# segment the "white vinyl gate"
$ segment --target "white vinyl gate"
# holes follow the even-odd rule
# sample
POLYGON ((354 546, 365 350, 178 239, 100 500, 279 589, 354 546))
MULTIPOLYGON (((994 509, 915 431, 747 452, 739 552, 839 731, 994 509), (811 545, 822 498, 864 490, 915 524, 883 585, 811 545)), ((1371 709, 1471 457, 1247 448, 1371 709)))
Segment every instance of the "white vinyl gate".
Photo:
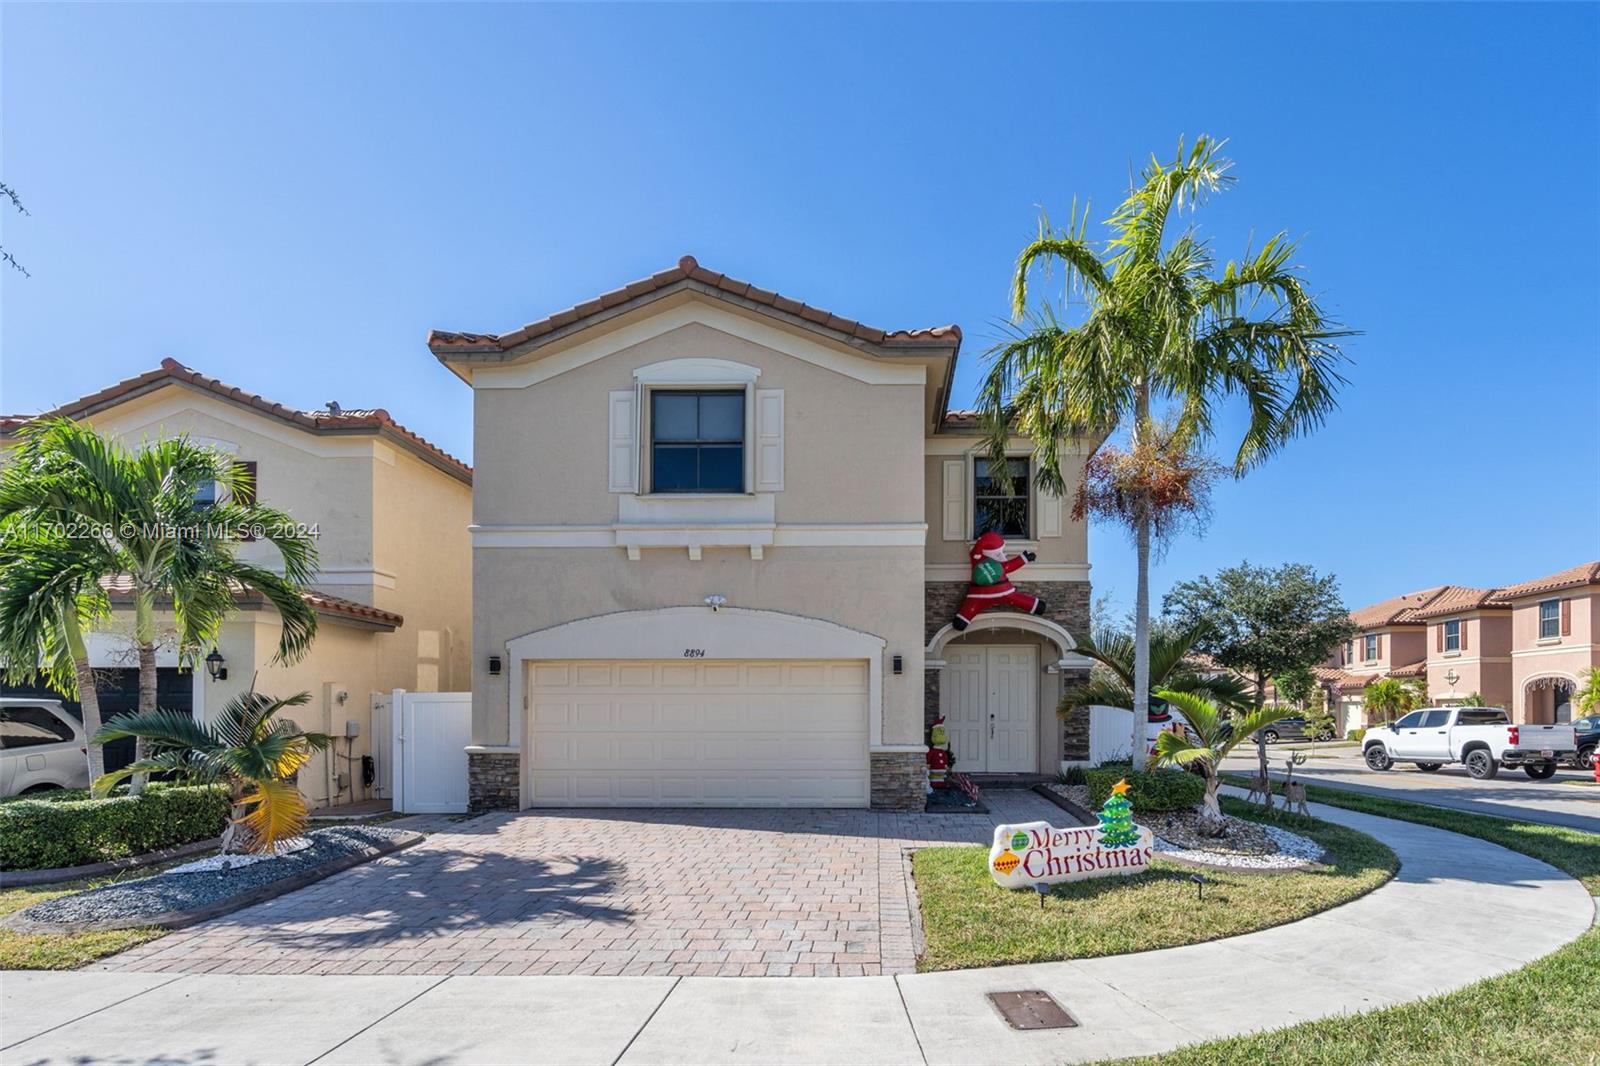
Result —
POLYGON ((1090 707, 1090 765, 1098 765, 1105 762, 1125 760, 1131 758, 1133 716, 1131 711, 1099 705, 1090 707))
POLYGON ((468 810, 468 762, 465 748, 471 741, 471 693, 413 693, 399 688, 392 693, 392 802, 394 811, 410 813, 462 813, 468 810))

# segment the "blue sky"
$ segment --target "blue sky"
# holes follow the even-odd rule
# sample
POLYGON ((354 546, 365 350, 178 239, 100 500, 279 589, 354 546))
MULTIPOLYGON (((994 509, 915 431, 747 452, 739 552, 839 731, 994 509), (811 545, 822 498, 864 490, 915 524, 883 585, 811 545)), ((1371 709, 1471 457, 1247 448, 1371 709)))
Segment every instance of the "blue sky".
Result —
MULTIPOLYGON (((1494 584, 1524 579, 1600 556, 1600 298, 1600 75, 1600 8, 1593 5, 729 6, 6 6, 0 9, 0 171, 32 213, 4 218, 4 242, 33 275, 0 274, 0 410, 36 411, 152 367, 165 355, 297 407, 378 405, 453 452, 470 457, 470 393, 426 353, 429 327, 503 331, 694 254, 708 266, 884 328, 960 322, 967 338, 956 398, 970 401, 986 346, 999 335, 1011 265, 1044 206, 1063 218, 1076 195, 1104 218, 1143 159, 1201 131, 1229 138, 1239 184, 1199 216, 1224 258, 1283 229, 1304 241, 1299 259, 1328 309, 1356 330, 1342 408, 1328 428, 1217 495, 1207 536, 1180 538, 1155 572, 1155 588, 1232 563, 1302 561, 1338 574, 1352 605, 1434 583, 1494 584)), ((1118 530, 1096 528, 1090 545, 1097 591, 1131 601, 1131 552, 1118 530)))

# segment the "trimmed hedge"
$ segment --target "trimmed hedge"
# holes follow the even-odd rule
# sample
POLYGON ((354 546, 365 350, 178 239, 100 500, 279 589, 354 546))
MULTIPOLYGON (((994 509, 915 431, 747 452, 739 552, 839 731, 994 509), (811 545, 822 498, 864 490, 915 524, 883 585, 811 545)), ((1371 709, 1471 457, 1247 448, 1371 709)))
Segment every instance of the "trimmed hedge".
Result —
POLYGON ((89 864, 127 857, 218 836, 225 827, 231 810, 226 786, 151 786, 139 797, 120 796, 63 802, 29 798, 0 805, 0 870, 49 869, 89 864))
POLYGON ((1113 787, 1119 780, 1126 780, 1130 786, 1127 795, 1135 811, 1152 812, 1185 810, 1199 805, 1203 800, 1205 783, 1202 777, 1184 770, 1164 769, 1134 772, 1129 764, 1106 764, 1084 771, 1085 783, 1089 787, 1092 807, 1098 808, 1111 796, 1113 787))

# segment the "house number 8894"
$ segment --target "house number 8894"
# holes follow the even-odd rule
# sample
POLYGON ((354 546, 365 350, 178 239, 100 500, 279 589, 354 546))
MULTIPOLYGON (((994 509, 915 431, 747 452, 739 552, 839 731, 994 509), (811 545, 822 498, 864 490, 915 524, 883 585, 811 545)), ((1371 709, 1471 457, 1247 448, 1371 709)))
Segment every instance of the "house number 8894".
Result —
POLYGON ((684 649, 683 658, 704 658, 706 654, 705 649, 693 648, 684 649))

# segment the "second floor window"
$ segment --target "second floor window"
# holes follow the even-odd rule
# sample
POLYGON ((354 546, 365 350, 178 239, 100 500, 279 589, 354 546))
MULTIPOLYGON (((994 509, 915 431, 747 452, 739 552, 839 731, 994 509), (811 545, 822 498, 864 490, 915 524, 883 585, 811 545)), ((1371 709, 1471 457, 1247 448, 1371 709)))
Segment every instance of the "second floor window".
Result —
POLYGON ((1559 637, 1560 633, 1560 599, 1550 599, 1539 602, 1539 639, 1559 637))
POLYGON ((1378 657, 1378 641, 1379 639, 1377 635, 1366 635, 1364 638, 1364 657, 1365 661, 1375 661, 1378 657))
POLYGON ((651 486, 655 493, 744 493, 744 464, 745 394, 743 390, 658 390, 650 392, 651 486))
POLYGON ((1347 640, 1344 647, 1344 663, 1348 664, 1354 661, 1353 640, 1347 640))
POLYGON ((995 477, 988 459, 976 459, 974 466, 974 537, 990 531, 1009 537, 1028 539, 1031 533, 1029 506, 1029 460, 1025 457, 1007 458, 1004 476, 995 477))
POLYGON ((1444 651, 1460 651, 1461 622, 1457 620, 1450 620, 1443 623, 1444 633, 1444 651))
MULTIPOLYGON (((253 461, 241 461, 235 463, 237 481, 234 496, 234 502, 240 505, 252 504, 257 500, 255 483, 257 464, 253 461)), ((221 486, 215 481, 205 481, 197 487, 194 497, 196 507, 200 509, 208 509, 215 506, 221 501, 223 494, 221 486)))

